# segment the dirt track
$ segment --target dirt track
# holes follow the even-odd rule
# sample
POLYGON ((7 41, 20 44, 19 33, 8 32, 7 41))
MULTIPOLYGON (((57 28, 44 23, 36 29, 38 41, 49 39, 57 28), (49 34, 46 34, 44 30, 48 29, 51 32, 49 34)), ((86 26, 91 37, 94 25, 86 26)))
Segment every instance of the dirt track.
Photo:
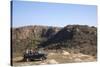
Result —
POLYGON ((23 62, 21 61, 22 57, 19 57, 13 58, 13 65, 16 66, 28 66, 31 65, 29 66, 34 65, 40 65, 53 64, 67 63, 71 63, 84 62, 92 62, 96 61, 96 58, 94 56, 86 55, 79 53, 76 54, 67 52, 65 51, 61 52, 63 53, 52 53, 54 52, 48 53, 47 59, 43 61, 35 61, 27 62, 23 62))

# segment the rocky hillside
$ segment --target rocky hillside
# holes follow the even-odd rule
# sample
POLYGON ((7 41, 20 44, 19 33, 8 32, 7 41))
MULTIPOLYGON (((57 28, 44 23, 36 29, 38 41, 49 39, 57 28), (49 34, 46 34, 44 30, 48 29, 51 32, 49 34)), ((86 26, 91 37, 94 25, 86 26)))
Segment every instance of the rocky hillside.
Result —
POLYGON ((35 48, 35 47, 47 49, 64 49, 68 51, 80 52, 81 53, 92 55, 96 56, 97 52, 97 28, 95 27, 90 27, 86 25, 68 25, 63 28, 59 27, 55 27, 41 26, 29 26, 17 28, 12 28, 12 45, 13 53, 22 53, 25 49, 30 48, 35 48))
POLYGON ((81 25, 69 25, 63 28, 56 34, 54 34, 56 35, 52 37, 45 42, 44 42, 40 44, 39 45, 40 49, 42 47, 44 47, 48 49, 65 49, 69 51, 73 51, 79 53, 80 52, 81 53, 93 55, 96 55, 97 49, 97 29, 95 27, 91 27, 84 25, 85 26, 81 25))
POLYGON ((26 27, 12 28, 12 49, 13 53, 17 54, 15 53, 21 53, 28 48, 36 48, 38 44, 42 43, 42 42, 46 41, 50 38, 54 36, 61 28, 56 27, 44 26, 24 26, 26 27))

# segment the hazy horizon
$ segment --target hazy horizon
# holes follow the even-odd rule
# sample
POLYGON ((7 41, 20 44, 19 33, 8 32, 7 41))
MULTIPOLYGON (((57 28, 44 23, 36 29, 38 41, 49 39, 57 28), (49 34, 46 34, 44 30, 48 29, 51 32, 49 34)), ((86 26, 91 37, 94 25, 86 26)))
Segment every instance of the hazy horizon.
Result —
POLYGON ((67 25, 84 25, 93 26, 97 27, 97 6, 93 5, 87 5, 71 4, 55 3, 39 2, 35 2, 31 1, 33 2, 23 1, 13 1, 13 8, 12 21, 13 19, 12 24, 13 27, 18 27, 32 25, 50 26, 61 27, 63 27, 67 25))

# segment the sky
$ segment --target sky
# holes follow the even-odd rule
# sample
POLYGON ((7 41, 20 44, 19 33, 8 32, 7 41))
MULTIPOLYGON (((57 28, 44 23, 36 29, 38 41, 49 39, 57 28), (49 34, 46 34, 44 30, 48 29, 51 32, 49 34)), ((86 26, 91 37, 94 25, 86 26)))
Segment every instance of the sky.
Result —
POLYGON ((93 26, 97 26, 97 6, 93 5, 83 5, 75 4, 71 4, 65 3, 67 4, 61 3, 53 3, 41 2, 21 1, 13 1, 12 10, 13 11, 12 14, 12 26, 15 27, 23 26, 32 25, 37 25, 52 26, 64 27, 64 26, 68 25, 72 24, 71 25, 75 24, 86 25, 93 26))

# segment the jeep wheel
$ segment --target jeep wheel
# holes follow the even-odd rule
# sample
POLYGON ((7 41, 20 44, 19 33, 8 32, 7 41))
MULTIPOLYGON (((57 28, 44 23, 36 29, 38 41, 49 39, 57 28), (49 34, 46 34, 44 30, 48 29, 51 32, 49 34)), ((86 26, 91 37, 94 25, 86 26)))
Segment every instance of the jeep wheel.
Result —
POLYGON ((41 60, 46 60, 46 57, 42 57, 41 60))

